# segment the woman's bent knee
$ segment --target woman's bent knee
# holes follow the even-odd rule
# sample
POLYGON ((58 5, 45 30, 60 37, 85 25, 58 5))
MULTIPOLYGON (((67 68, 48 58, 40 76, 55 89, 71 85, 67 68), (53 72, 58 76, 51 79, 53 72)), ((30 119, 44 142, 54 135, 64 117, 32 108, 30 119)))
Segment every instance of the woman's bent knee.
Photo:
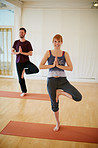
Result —
POLYGON ((79 101, 83 100, 82 99, 82 95, 81 94, 77 97, 74 97, 73 99, 78 102, 79 101))

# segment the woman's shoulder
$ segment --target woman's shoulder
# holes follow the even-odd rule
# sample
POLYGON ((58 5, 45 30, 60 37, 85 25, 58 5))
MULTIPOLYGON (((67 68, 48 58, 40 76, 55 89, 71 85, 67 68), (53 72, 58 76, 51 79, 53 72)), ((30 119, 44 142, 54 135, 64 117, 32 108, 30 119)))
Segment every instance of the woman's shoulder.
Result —
POLYGON ((63 51, 65 52, 65 56, 68 55, 69 55, 67 51, 63 51))
POLYGON ((52 50, 47 50, 46 52, 48 55, 51 51, 52 50))
POLYGON ((50 56, 50 54, 51 50, 47 50, 45 54, 45 56, 49 58, 50 56))
POLYGON ((65 52, 65 59, 68 59, 70 57, 68 52, 65 52))

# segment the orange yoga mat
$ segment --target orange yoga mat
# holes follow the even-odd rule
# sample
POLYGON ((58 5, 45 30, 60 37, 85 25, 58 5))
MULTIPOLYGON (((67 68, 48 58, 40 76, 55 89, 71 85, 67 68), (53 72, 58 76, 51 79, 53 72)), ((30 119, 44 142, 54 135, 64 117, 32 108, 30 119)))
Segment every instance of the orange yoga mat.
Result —
POLYGON ((59 131, 58 132, 54 132, 53 129, 54 125, 48 124, 34 123, 22 122, 14 121, 10 121, 7 125, 0 133, 0 134, 9 135, 17 136, 28 137, 36 138, 47 139, 57 140, 72 141, 79 142, 94 143, 98 143, 98 128, 81 127, 69 126, 65 126, 63 125, 61 126, 59 131))
POLYGON ((30 93, 26 93, 28 94, 23 97, 21 97, 19 92, 14 92, 4 91, 0 91, 0 97, 4 97, 15 98, 30 99, 36 100, 40 100, 49 101, 50 99, 49 100, 49 95, 47 94, 42 94, 30 93))

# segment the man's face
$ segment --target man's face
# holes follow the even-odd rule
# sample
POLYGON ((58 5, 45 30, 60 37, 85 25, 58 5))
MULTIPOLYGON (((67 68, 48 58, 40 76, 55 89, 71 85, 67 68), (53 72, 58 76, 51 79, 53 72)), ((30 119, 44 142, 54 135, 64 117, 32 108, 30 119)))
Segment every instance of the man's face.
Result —
POLYGON ((26 33, 25 32, 24 30, 19 30, 19 36, 20 38, 24 38, 26 33))

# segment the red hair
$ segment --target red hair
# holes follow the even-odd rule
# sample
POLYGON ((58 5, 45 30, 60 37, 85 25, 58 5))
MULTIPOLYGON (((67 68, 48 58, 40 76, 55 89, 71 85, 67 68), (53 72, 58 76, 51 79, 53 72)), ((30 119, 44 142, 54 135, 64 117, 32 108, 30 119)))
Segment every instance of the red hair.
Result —
POLYGON ((61 35, 60 34, 56 34, 53 38, 52 42, 55 40, 53 39, 61 40, 59 41, 63 42, 63 39, 61 35))

